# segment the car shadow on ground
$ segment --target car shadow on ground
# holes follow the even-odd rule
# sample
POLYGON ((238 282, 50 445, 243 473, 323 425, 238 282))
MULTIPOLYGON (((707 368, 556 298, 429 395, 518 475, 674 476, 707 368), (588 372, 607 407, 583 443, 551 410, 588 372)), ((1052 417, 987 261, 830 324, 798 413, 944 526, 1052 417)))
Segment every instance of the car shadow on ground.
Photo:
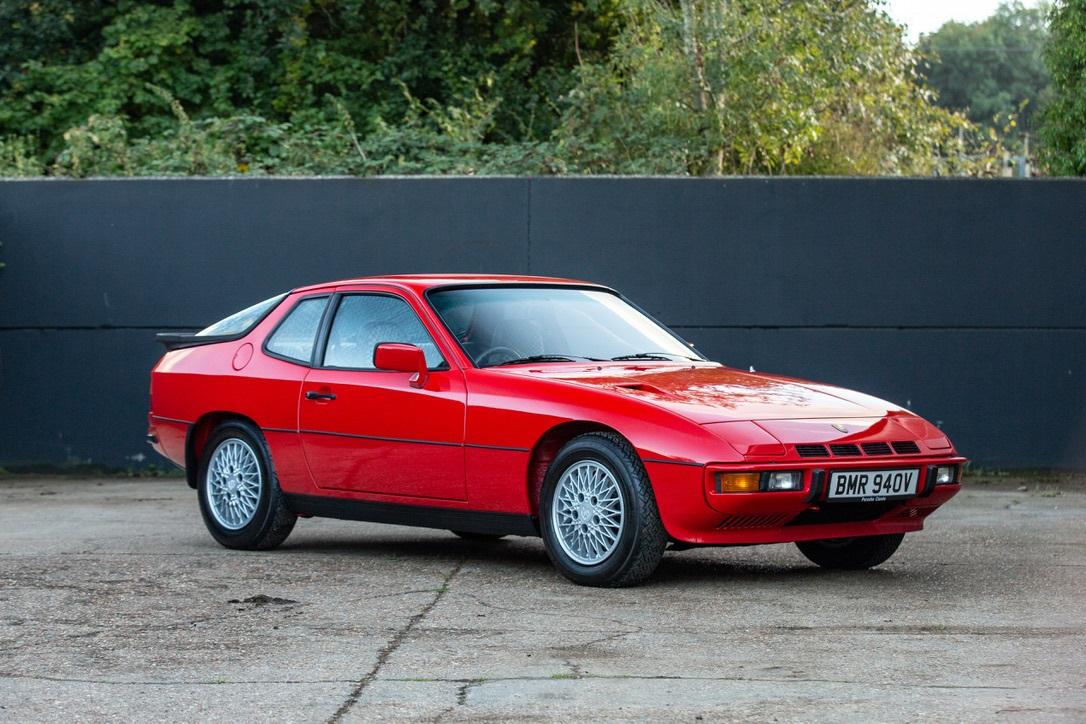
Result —
POLYGON ((279 550, 328 554, 387 556, 391 558, 411 557, 421 560, 454 560, 467 559, 484 562, 505 562, 529 565, 550 566, 549 560, 538 539, 526 538, 509 538, 496 541, 469 541, 450 535, 446 537, 428 537, 424 539, 405 539, 401 536, 394 537, 370 536, 346 539, 342 537, 324 539, 314 538, 286 542, 279 550))
POLYGON ((785 562, 753 562, 731 559, 712 558, 704 556, 684 557, 682 553, 672 553, 666 555, 647 585, 666 585, 711 580, 726 580, 731 583, 784 583, 832 581, 864 577, 869 581, 885 582, 898 579, 898 575, 891 571, 876 569, 864 571, 835 571, 822 569, 805 561, 785 562))
MULTIPOLYGON (((284 543, 281 552, 313 553, 322 555, 375 556, 399 559, 406 557, 419 560, 448 561, 466 560, 474 564, 495 564, 499 567, 538 572, 552 572, 553 568, 539 539, 512 537, 498 541, 466 541, 453 536, 406 540, 401 536, 387 538, 379 535, 346 539, 340 536, 324 539, 312 538, 284 543)), ((862 571, 839 571, 825 570, 801 560, 780 562, 738 560, 734 554, 723 557, 705 553, 721 549, 696 549, 690 551, 668 552, 651 578, 642 586, 670 586, 695 582, 727 581, 731 583, 836 582, 862 580, 880 585, 907 580, 909 576, 901 571, 878 569, 862 571)))

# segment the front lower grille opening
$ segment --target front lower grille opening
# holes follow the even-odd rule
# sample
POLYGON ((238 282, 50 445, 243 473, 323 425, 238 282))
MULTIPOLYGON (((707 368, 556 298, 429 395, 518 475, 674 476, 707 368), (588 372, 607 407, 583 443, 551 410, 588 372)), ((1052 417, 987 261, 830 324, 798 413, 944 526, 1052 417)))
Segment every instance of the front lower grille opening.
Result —
POLYGON ((862 447, 865 454, 870 456, 885 455, 891 454, 891 448, 889 444, 884 442, 875 442, 873 443, 863 443, 861 447, 862 447))
POLYGON ((912 441, 894 441, 892 444, 894 451, 899 454, 915 454, 920 452, 918 445, 912 441))
POLYGON ((757 514, 735 515, 727 516, 717 528, 744 529, 776 527, 786 522, 792 515, 776 513, 774 514, 757 514))
POLYGON ((854 444, 831 444, 830 448, 834 456, 857 456, 861 455, 859 447, 854 444))

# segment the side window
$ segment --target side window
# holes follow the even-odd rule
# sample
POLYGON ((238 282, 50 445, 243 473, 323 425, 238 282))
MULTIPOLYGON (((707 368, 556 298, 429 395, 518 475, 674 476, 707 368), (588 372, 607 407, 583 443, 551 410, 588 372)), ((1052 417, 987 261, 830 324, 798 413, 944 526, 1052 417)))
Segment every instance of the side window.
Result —
POLYGON ((405 300, 390 296, 357 294, 342 297, 330 330, 324 360, 324 366, 357 369, 374 369, 373 355, 376 345, 386 342, 406 343, 416 345, 424 351, 428 367, 435 368, 443 365, 444 361, 434 342, 414 311, 405 300))
POLYGON ((250 330, 267 314, 285 298, 287 294, 281 294, 253 305, 219 321, 196 333, 196 336, 221 336, 242 335, 250 330))
POLYGON ((287 315, 267 340, 266 349, 272 353, 307 364, 311 361, 312 353, 320 323, 328 297, 302 299, 287 315))

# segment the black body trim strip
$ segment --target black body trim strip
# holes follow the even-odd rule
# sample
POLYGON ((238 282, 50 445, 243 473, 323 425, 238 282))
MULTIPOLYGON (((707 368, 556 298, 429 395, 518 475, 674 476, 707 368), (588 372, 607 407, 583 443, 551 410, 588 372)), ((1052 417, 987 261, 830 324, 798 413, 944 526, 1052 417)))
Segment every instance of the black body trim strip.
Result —
POLYGON ((459 446, 482 449, 527 453, 532 450, 525 448, 491 445, 437 441, 385 437, 325 431, 284 429, 276 428, 260 428, 268 432, 297 433, 345 437, 357 439, 362 439, 400 443, 448 446, 459 446))
POLYGON ((160 332, 155 335, 156 341, 163 345, 168 352, 181 349, 220 343, 240 339, 243 335, 208 335, 198 336, 194 333, 176 332, 160 332))
POLYGON ((192 426, 193 422, 191 421, 166 417, 158 415, 152 415, 153 419, 158 421, 178 423, 192 426))
POLYGON ((422 527, 488 534, 516 535, 537 537, 539 533, 535 522, 531 515, 389 503, 310 495, 284 494, 288 506, 297 513, 321 517, 422 527))
POLYGON ((490 445, 481 444, 465 443, 465 447, 503 451, 520 452, 530 452, 530 449, 526 448, 510 447, 506 446, 490 445))
POLYGON ((810 489, 807 498, 807 502, 812 504, 817 502, 820 498, 826 481, 826 471, 823 469, 813 469, 811 473, 811 478, 810 489))
POLYGON ((925 468, 925 478, 923 488, 917 493, 917 497, 927 497, 935 490, 935 473, 938 466, 936 465, 927 465, 925 468))
POLYGON ((699 467, 703 467, 707 464, 688 461, 671 460, 651 458, 643 458, 643 462, 686 466, 699 467))
POLYGON ((407 439, 367 435, 311 430, 299 430, 298 432, 302 434, 308 434, 343 437, 358 439, 363 439, 390 442, 416 444, 448 446, 462 446, 461 442, 427 441, 429 440, 407 439))

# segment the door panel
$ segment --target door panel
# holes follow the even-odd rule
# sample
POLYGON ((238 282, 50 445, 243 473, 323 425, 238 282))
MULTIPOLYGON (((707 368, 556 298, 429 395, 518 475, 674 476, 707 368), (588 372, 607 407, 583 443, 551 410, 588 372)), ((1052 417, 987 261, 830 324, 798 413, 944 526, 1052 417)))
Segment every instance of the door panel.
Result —
POLYGON ((303 384, 299 418, 304 450, 317 487, 415 497, 466 500, 463 439, 465 404, 465 390, 460 371, 431 372, 424 389, 411 388, 408 373, 376 371, 312 369, 303 384), (306 393, 335 394, 335 399, 307 399, 306 393))
POLYGON ((392 294, 346 294, 338 301, 320 365, 309 372, 302 386, 299 402, 300 435, 314 483, 320 488, 434 499, 466 500, 464 438, 466 390, 461 371, 447 369, 431 336, 407 301, 392 294), (423 388, 411 387, 412 373, 373 370, 373 348, 380 342, 412 343, 423 348, 432 367, 423 388))

